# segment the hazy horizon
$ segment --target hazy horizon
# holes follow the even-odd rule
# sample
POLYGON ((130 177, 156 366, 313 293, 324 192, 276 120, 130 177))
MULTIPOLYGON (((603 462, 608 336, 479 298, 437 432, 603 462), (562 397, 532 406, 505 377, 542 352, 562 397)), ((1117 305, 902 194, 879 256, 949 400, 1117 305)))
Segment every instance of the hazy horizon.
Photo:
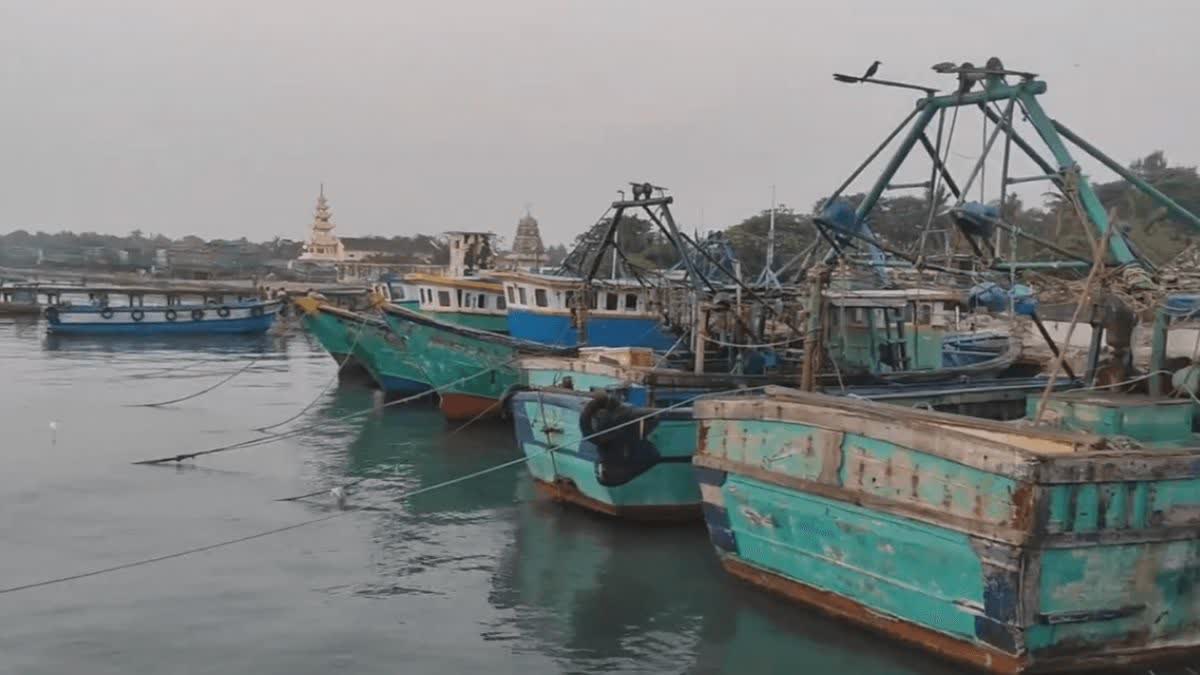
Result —
MULTIPOLYGON (((0 26, 6 100, 1 112, 5 209, 0 228, 151 233, 260 240, 304 238, 320 183, 324 183, 340 236, 409 235, 456 229, 489 229, 509 238, 529 203, 548 244, 567 242, 596 219, 628 179, 647 180, 669 187, 677 199, 676 216, 687 227, 728 225, 768 206, 772 183, 781 201, 802 210, 837 186, 911 108, 914 97, 903 91, 834 83, 831 72, 860 73, 874 58, 883 61, 880 77, 949 86, 929 65, 1000 56, 1008 67, 1036 71, 1050 84, 1042 105, 1122 163, 1161 148, 1173 164, 1200 163, 1200 138, 1186 130, 1199 96, 1191 85, 1199 59, 1190 43, 1200 6, 1158 2, 1104 6, 1082 0, 946 6, 933 0, 773 6, 673 0, 592 2, 536 0, 406 3, 259 0, 246 6, 228 0, 157 2, 44 0, 7 8, 0 26)), ((982 143, 979 128, 965 125, 953 160, 963 167, 982 143)))

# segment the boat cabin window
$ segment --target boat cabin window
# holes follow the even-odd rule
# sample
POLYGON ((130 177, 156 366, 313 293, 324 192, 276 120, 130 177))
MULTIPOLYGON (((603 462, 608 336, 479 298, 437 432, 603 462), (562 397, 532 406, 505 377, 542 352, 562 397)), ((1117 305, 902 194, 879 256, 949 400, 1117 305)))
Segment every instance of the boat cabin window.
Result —
POLYGON ((523 306, 527 306, 528 302, 526 288, 524 287, 518 287, 519 304, 523 306))
POLYGON ((606 310, 615 311, 619 309, 619 296, 615 293, 606 293, 606 303, 605 308, 606 310))
MULTIPOLYGON (((497 295, 496 298, 496 309, 505 310, 507 305, 504 295, 497 295)), ((511 289, 509 289, 510 293, 511 295, 511 289)))
POLYGON ((514 287, 508 286, 506 289, 508 302, 515 302, 515 296, 514 287))
POLYGON ((448 291, 438 291, 437 295, 438 297, 438 302, 439 306, 444 307, 449 307, 451 303, 450 295, 448 291))
POLYGON ((575 301, 575 291, 571 290, 566 290, 564 296, 564 307, 569 308, 573 308, 575 301))
POLYGON ((456 289, 456 293, 457 305, 459 307, 464 307, 464 302, 463 293, 462 289, 456 289))
POLYGON ((480 293, 477 297, 477 308, 482 309, 486 309, 487 305, 487 294, 480 293))
POLYGON ((635 312, 638 308, 638 297, 636 293, 628 293, 625 297, 625 309, 628 311, 635 312))
POLYGON ((547 307, 549 304, 546 290, 542 288, 537 288, 535 291, 535 302, 538 307, 547 307))

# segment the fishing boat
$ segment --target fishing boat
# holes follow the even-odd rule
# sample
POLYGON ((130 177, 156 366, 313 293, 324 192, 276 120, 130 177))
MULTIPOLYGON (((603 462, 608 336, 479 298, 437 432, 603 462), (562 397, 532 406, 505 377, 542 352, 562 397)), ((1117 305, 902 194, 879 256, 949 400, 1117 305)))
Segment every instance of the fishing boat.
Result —
MULTIPOLYGON (((449 232, 445 234, 449 260, 444 275, 420 273, 407 274, 404 278, 405 282, 414 288, 417 301, 417 310, 442 322, 498 333, 508 333, 507 308, 501 283, 489 278, 495 262, 493 234, 489 232, 449 232)), ((393 305, 411 309, 393 301, 393 305)))
MULTIPOLYGON (((735 277, 722 269, 701 270, 698 259, 710 257, 690 242, 678 250, 685 274, 674 283, 697 300, 685 307, 696 322, 690 331, 691 369, 684 369, 648 348, 580 348, 578 354, 526 356, 518 361, 526 391, 516 391, 509 401, 515 432, 536 485, 553 498, 617 517, 657 520, 699 519, 701 492, 686 463, 696 450, 696 425, 688 405, 697 398, 736 390, 757 391, 767 385, 811 383, 815 386, 847 397, 884 399, 942 410, 966 411, 981 405, 1013 418, 1023 414, 1026 394, 1043 389, 1047 380, 1014 371, 1019 340, 980 340, 957 324, 967 294, 950 289, 854 287, 852 278, 820 267, 803 288, 776 288, 770 301, 739 302, 757 290, 738 286, 735 277), (770 324, 783 333, 766 338, 752 329, 770 324), (735 284, 733 292, 712 281, 721 277, 735 284), (811 339, 816 334, 830 334, 828 341, 811 339)), ((558 312, 590 288, 603 295, 605 286, 569 278, 502 272, 512 311, 524 306, 558 312)), ((669 196, 647 197, 644 188, 638 200, 612 204, 617 211, 657 202, 656 219, 675 242, 681 238, 669 230, 669 196)), ((617 243, 601 234, 599 247, 588 250, 594 261, 617 243)), ((642 323, 659 331, 660 318, 642 323)), ((625 289, 653 290, 636 283, 625 289)))
POLYGON ((666 351, 679 341, 679 336, 664 326, 664 307, 659 299, 660 289, 644 285, 633 279, 593 280, 590 284, 578 277, 515 271, 494 273, 494 277, 502 282, 508 308, 508 329, 511 335, 524 339, 557 346, 644 347, 666 351))
MULTIPOLYGON (((1200 220, 1047 115, 1036 98, 1047 86, 1032 74, 1008 71, 994 58, 983 68, 942 63, 935 69, 959 75, 956 93, 929 92, 893 136, 908 127, 899 149, 851 218, 826 233, 835 244, 853 239, 877 245, 861 219, 893 178, 906 152, 924 137, 937 174, 955 184, 937 158, 949 150, 923 136, 926 126, 945 111, 977 106, 1010 140, 1046 172, 1044 178, 1075 204, 1095 246, 1080 296, 1071 326, 1090 305, 1094 330, 1081 389, 1026 396, 1024 420, 993 420, 986 406, 965 415, 832 396, 814 391, 770 387, 757 399, 719 397, 695 403, 699 445, 694 459, 710 538, 726 571, 765 589, 964 664, 996 673, 1093 672, 1200 655, 1200 500, 1200 438, 1194 432, 1200 365, 1167 366, 1167 332, 1172 321, 1200 311, 1200 294, 1162 289, 1147 264, 1113 224, 1066 147, 1068 141, 1102 163, 1181 220, 1200 228, 1200 220), (1138 317, 1153 324, 1149 373, 1135 373, 1129 358, 1132 331, 1138 317), (1015 131, 1017 103, 1059 165, 1054 168, 1015 131), (1095 275, 1104 266, 1121 271, 1099 291, 1095 275)), ((968 189, 955 187, 954 225, 987 258, 995 228, 1005 229, 995 210, 961 203, 968 189)), ((990 260, 987 267, 1014 276, 1017 269, 1044 266, 990 260)), ((1052 378, 1065 364, 1047 336, 1056 357, 1049 373, 1052 378)), ((993 147, 987 142, 975 172, 993 147)), ((1047 250, 1060 251, 1053 242, 1038 242, 1047 250)))
POLYGON ((195 293, 154 288, 79 288, 78 293, 86 291, 92 298, 87 304, 74 304, 67 300, 47 307, 44 312, 50 333, 60 335, 137 335, 262 333, 270 328, 282 304, 281 300, 264 301, 252 296, 216 292, 199 294, 199 301, 184 302, 184 298, 195 293), (129 301, 123 305, 110 304, 110 297, 122 295, 129 301), (161 304, 146 304, 147 297, 163 297, 161 304))
POLYGON ((472 420, 500 416, 505 411, 501 401, 520 381, 516 364, 517 358, 530 355, 568 353, 566 350, 521 340, 502 334, 447 322, 380 301, 379 307, 392 332, 401 340, 426 382, 437 391, 443 416, 450 421, 472 420))
MULTIPOLYGON (((433 317, 440 321, 476 329, 499 333, 508 333, 507 305, 501 283, 477 277, 458 277, 413 273, 405 276, 405 281, 417 290, 417 309, 422 313, 433 317)), ((396 305, 404 308, 404 303, 396 305)))
MULTIPOLYGON (((508 401, 517 443, 529 459, 527 466, 538 487, 551 498, 610 515, 637 520, 687 520, 700 518, 701 493, 687 463, 695 452, 698 427, 690 403, 702 397, 739 390, 756 393, 766 386, 800 382, 801 373, 788 371, 754 374, 700 373, 659 366, 652 350, 585 348, 576 356, 530 356, 518 360, 522 381, 529 389, 515 392, 508 401), (642 417, 646 420, 607 435, 604 430, 642 417)), ((884 400, 900 405, 964 412, 985 409, 1000 417, 1015 418, 1024 414, 1026 395, 1044 390, 1046 377, 995 377, 1012 361, 1011 353, 993 356, 993 372, 946 367, 940 380, 927 376, 910 381, 887 381, 886 376, 903 380, 904 372, 893 372, 880 379, 825 374, 819 378, 823 391, 857 400, 884 400), (963 382, 963 372, 974 372, 977 376, 963 382)), ((1057 378, 1055 389, 1067 389, 1074 385, 1070 378, 1057 378)))
POLYGON ((316 336, 323 346, 340 365, 339 374, 348 376, 360 371, 369 376, 384 393, 390 396, 407 396, 427 391, 429 386, 402 343, 394 337, 385 322, 375 316, 334 307, 317 297, 302 297, 293 302, 303 312, 305 327, 316 336))
POLYGON ((1089 669, 1200 646, 1200 588, 1180 581, 1200 575, 1200 448, 1192 433, 1192 401, 1173 400, 1130 402, 1126 397, 1086 392, 1054 393, 1051 406, 1084 431, 1022 427, 970 417, 775 388, 759 400, 725 399, 698 401, 699 451, 694 459, 711 537, 728 572, 770 590, 975 666, 999 672, 1022 672, 1036 668, 1089 669), (1100 432, 1115 426, 1138 443, 1135 450, 1100 432))
POLYGON ((404 308, 414 310, 419 309, 420 304, 418 287, 404 280, 400 275, 392 274, 385 274, 380 279, 380 283, 376 285, 376 290, 385 295, 388 301, 404 308))

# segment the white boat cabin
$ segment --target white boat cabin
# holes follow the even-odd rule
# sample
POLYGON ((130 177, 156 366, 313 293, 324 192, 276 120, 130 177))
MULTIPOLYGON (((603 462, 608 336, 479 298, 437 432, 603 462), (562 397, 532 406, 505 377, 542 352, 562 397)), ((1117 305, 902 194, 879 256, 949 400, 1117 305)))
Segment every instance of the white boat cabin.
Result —
POLYGON ((496 273, 502 281, 505 295, 510 309, 541 314, 570 314, 573 309, 586 307, 590 313, 598 315, 638 317, 656 317, 658 310, 658 289, 641 285, 634 281, 610 280, 595 280, 582 299, 576 296, 582 291, 582 280, 576 278, 514 272, 496 273))
POLYGON ((414 287, 422 311, 438 313, 455 313, 497 316, 506 316, 508 307, 503 292, 501 284, 473 277, 443 277, 421 274, 409 274, 405 280, 414 287))

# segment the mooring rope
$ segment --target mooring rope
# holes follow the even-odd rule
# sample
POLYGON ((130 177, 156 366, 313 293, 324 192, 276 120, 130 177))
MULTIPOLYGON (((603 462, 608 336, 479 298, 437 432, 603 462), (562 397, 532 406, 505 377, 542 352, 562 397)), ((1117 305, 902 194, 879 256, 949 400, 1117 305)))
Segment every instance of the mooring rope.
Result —
MULTIPOLYGON (((155 377, 161 374, 171 373, 172 374, 188 370, 196 366, 211 363, 225 362, 229 359, 223 358, 213 358, 211 359, 201 359, 178 367, 162 368, 144 372, 132 374, 128 376, 131 379, 146 379, 155 377)), ((205 376, 210 375, 213 373, 204 373, 197 376, 205 376)))
MULTIPOLYGON (((177 462, 201 456, 267 444, 294 437, 305 432, 315 430, 326 424, 339 422, 357 418, 373 413, 377 408, 373 406, 369 408, 276 434, 270 434, 265 437, 248 440, 204 450, 133 462, 137 465, 155 465, 173 461, 177 462)), ((496 366, 486 368, 435 388, 386 403, 378 409, 399 405, 423 398, 438 393, 467 381, 480 377, 516 361, 516 359, 511 359, 496 366)))
POLYGON ((258 357, 249 361, 241 368, 235 371, 216 383, 190 395, 174 399, 152 403, 132 404, 128 404, 124 407, 144 407, 149 408, 160 407, 182 402, 196 398, 212 391, 227 383, 239 375, 245 372, 251 367, 260 361, 262 357, 258 357))
MULTIPOLYGON (((0 588, 1 595, 98 576, 214 550, 298 529, 337 518, 353 511, 338 511, 332 513, 259 532, 213 543, 79 573, 51 578, 29 583, 0 588)), ((425 487, 407 491, 391 501, 400 502, 517 465, 523 464, 533 458, 549 452, 553 452, 569 445, 564 442, 528 455, 425 487)), ((701 394, 664 407, 655 409, 644 415, 625 421, 596 433, 582 437, 578 443, 646 420, 693 403, 697 400, 731 394, 743 394, 763 389, 768 385, 747 388, 739 388, 701 394)))
POLYGON ((339 363, 334 373, 314 398, 298 412, 284 420, 271 425, 253 428, 256 432, 267 433, 271 430, 287 424, 302 416, 318 402, 338 379, 343 369, 351 359, 355 348, 356 348, 367 321, 367 316, 363 314, 356 330, 355 337, 345 358, 339 363))

